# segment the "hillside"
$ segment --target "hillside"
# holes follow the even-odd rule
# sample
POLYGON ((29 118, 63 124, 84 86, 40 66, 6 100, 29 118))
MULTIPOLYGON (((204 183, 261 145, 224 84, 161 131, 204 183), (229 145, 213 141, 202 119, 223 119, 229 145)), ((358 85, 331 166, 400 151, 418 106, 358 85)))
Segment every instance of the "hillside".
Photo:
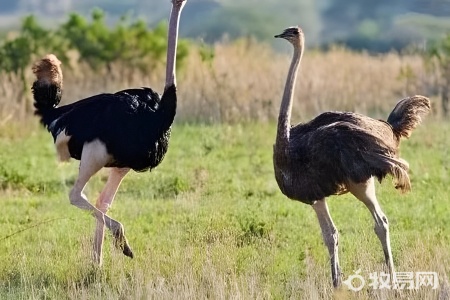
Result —
MULTIPOLYGON (((189 0, 182 18, 181 35, 212 42, 225 38, 232 39, 243 36, 252 36, 263 40, 270 39, 279 29, 292 25, 301 25, 307 34, 309 45, 324 45, 331 43, 340 42, 357 49, 365 48, 377 51, 386 51, 392 48, 400 49, 410 44, 423 44, 424 41, 437 39, 450 30, 450 3, 445 0, 413 0, 393 3, 389 0, 372 1, 350 0, 319 0, 314 2, 305 0, 285 0, 282 5, 276 0, 249 0, 244 2, 237 0, 189 0)), ((170 9, 170 0, 126 0, 118 2, 107 0, 79 1, 69 0, 61 0, 51 4, 45 0, 20 0, 15 2, 3 0, 0 4, 0 28, 13 28, 19 26, 21 18, 28 14, 40 15, 40 20, 50 26, 67 18, 68 13, 75 12, 87 15, 93 8, 98 7, 105 11, 111 24, 126 13, 133 18, 143 18, 151 27, 166 18, 170 9)))

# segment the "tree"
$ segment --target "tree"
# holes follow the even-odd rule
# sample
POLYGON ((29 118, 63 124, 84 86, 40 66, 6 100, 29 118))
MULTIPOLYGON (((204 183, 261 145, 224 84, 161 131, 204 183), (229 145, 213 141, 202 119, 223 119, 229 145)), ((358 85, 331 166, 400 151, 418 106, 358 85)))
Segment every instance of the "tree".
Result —
MULTIPOLYGON (((49 51, 57 54, 61 60, 66 61, 67 59, 63 45, 58 38, 52 32, 47 30, 40 26, 34 16, 27 16, 22 22, 21 28, 19 36, 13 39, 4 41, 0 46, 0 72, 17 75, 22 83, 22 87, 18 102, 22 104, 22 100, 27 98, 22 96, 28 91, 28 86, 25 74, 26 69, 30 66, 31 62, 36 55, 41 55, 49 51)), ((24 107, 26 112, 31 109, 31 104, 29 105, 25 102, 24 107)))
MULTIPOLYGON (((105 17, 105 13, 99 9, 94 9, 91 14, 91 20, 87 20, 79 14, 74 13, 69 16, 69 20, 61 26, 60 33, 68 42, 70 47, 77 50, 80 55, 79 60, 85 62, 94 70, 98 71, 105 67, 110 71, 113 64, 118 63, 126 64, 130 69, 135 68, 144 71, 165 59, 167 43, 167 26, 163 22, 156 26, 154 30, 150 30, 145 22, 141 20, 130 22, 128 15, 123 15, 115 27, 111 28, 106 24, 105 17)), ((187 54, 187 42, 180 39, 177 56, 181 64, 183 59, 187 54)))
MULTIPOLYGON (((24 19, 18 36, 12 39, 0 41, 0 72, 8 75, 11 81, 13 77, 22 83, 22 89, 18 96, 17 103, 24 103, 25 113, 32 108, 31 101, 25 102, 28 94, 29 85, 26 81, 26 71, 34 60, 48 53, 53 53, 66 65, 70 66, 68 56, 69 50, 76 50, 79 54, 79 61, 87 64, 96 72, 100 72, 106 69, 111 76, 115 73, 110 71, 116 63, 121 69, 120 76, 124 79, 129 79, 135 71, 146 72, 151 68, 164 63, 167 46, 167 23, 160 23, 151 31, 143 20, 130 20, 127 15, 122 16, 117 24, 113 27, 107 26, 105 14, 101 9, 93 9, 90 21, 77 14, 71 14, 66 22, 56 29, 47 29, 41 26, 32 14, 24 19)), ((178 45, 177 57, 178 63, 177 68, 182 67, 184 58, 188 55, 189 44, 186 40, 180 39, 178 45)))

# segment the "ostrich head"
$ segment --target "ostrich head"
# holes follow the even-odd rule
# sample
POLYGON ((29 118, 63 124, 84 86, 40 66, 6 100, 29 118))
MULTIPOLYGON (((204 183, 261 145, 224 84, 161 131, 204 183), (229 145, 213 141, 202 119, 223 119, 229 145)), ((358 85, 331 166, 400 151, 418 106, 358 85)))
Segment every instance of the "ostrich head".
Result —
POLYGON ((53 54, 48 54, 32 66, 32 70, 36 77, 38 82, 49 84, 61 84, 62 80, 61 61, 53 54))
POLYGON ((172 0, 172 4, 176 7, 181 8, 183 7, 187 0, 172 0))
POLYGON ((280 34, 273 36, 276 38, 283 38, 290 42, 295 48, 299 47, 303 47, 304 43, 304 36, 303 32, 301 28, 297 26, 293 26, 295 27, 290 27, 286 29, 280 34))

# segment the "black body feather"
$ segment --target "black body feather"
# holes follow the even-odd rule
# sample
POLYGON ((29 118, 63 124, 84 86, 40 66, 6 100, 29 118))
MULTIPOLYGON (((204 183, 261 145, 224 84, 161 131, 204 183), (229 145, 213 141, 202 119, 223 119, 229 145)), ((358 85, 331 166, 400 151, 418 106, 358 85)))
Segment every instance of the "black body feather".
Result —
MULTIPOLYGON (((176 94, 176 87, 173 85, 165 89, 162 98, 150 88, 134 89, 123 90, 113 94, 100 94, 54 109, 37 110, 36 114, 41 115, 41 121, 53 136, 54 140, 63 130, 70 138, 68 145, 69 151, 72 158, 80 161, 83 145, 97 139, 104 143, 109 154, 114 158, 106 167, 127 167, 137 171, 144 171, 156 167, 163 159, 167 150, 173 121, 175 116, 177 99, 176 94)), ((36 108, 40 106, 40 99, 49 99, 39 96, 48 94, 48 87, 35 87, 35 85, 33 89, 36 108)))
MULTIPOLYGON (((49 111, 53 109, 60 103, 62 96, 62 90, 60 84, 50 84, 42 83, 38 81, 35 81, 32 86, 33 95, 35 100, 34 101, 34 106, 36 110, 35 114, 43 116, 45 114, 49 111)), ((42 118, 40 122, 43 122, 42 118)))

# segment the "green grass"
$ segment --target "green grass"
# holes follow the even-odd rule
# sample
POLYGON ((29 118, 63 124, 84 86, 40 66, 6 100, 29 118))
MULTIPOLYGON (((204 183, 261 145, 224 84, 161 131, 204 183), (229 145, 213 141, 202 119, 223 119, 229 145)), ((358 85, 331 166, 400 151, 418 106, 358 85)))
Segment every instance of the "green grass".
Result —
MULTIPOLYGON (((0 299, 237 299, 307 299, 322 298, 357 299, 383 299, 399 296, 390 291, 365 288, 357 294, 343 289, 336 292, 332 289, 327 251, 323 244, 318 223, 312 209, 306 205, 286 199, 279 191, 273 176, 272 151, 275 129, 274 124, 220 125, 175 125, 168 154, 160 167, 150 173, 131 173, 125 178, 109 214, 124 224, 135 257, 132 261, 114 248, 110 234, 106 239, 104 253, 104 266, 98 270, 91 262, 91 243, 95 222, 90 215, 70 205, 67 194, 76 177, 78 164, 74 161, 61 165, 57 163, 51 137, 34 123, 25 129, 3 128, 0 137, 0 299)), ((450 258, 450 138, 450 124, 429 122, 416 130, 411 139, 402 143, 402 156, 410 163, 413 192, 403 195, 397 192, 388 178, 377 190, 378 198, 390 222, 394 260, 398 271, 439 271, 440 285, 438 290, 423 288, 417 291, 404 291, 403 296, 413 299, 435 299, 449 294, 450 258)), ((359 268, 367 281, 371 272, 385 271, 381 246, 373 230, 373 220, 364 205, 349 195, 330 198, 330 210, 340 233, 340 258, 345 278, 359 268)), ((86 189, 91 202, 95 201, 107 177, 106 170, 93 178, 86 189)))

